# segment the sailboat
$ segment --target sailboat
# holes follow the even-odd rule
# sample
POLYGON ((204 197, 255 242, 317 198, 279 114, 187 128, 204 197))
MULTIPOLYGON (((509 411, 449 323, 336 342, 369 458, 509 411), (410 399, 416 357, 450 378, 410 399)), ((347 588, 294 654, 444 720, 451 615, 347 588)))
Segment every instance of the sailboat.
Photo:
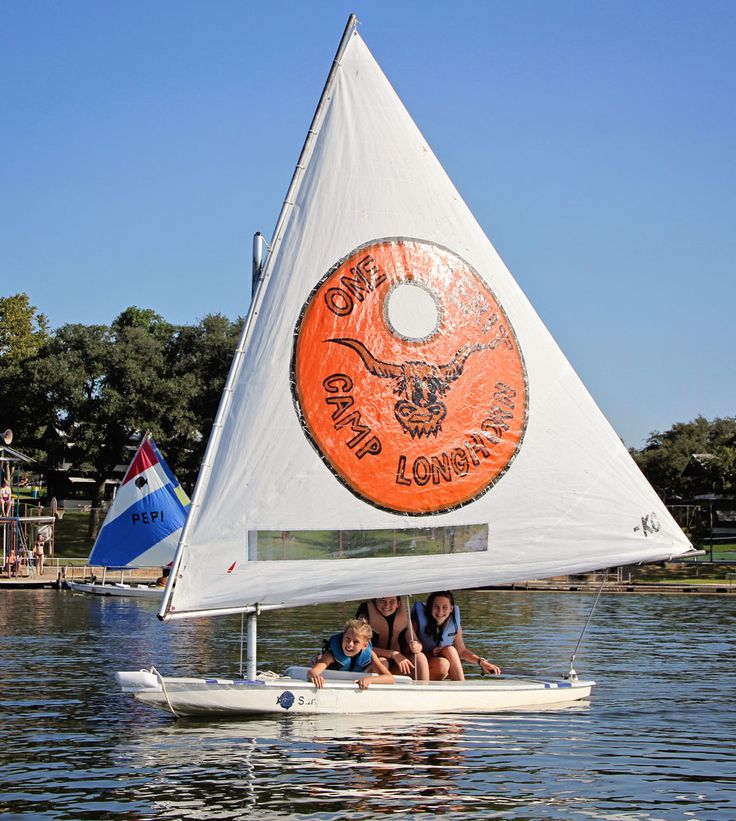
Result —
POLYGON ((128 568, 167 567, 172 561, 190 502, 159 450, 152 436, 145 434, 128 468, 92 548, 88 561, 89 566, 102 566, 104 570, 101 582, 68 582, 69 588, 75 591, 107 596, 124 596, 161 600, 165 586, 125 583, 124 570, 128 568), (106 582, 106 573, 109 568, 121 570, 120 582, 106 582))
POLYGON ((247 616, 247 666, 242 678, 170 677, 152 669, 117 673, 122 690, 175 714, 363 713, 484 711, 562 703, 588 698, 594 683, 571 672, 557 679, 505 677, 422 683, 397 675, 395 683, 358 688, 355 673, 335 673, 320 690, 305 679, 305 667, 270 676, 256 670, 256 616, 264 610, 508 583, 675 557, 692 548, 579 379, 455 189, 360 36, 353 15, 348 22, 291 181, 264 263, 255 254, 256 287, 247 321, 233 361, 159 613, 163 621, 236 614, 247 616))

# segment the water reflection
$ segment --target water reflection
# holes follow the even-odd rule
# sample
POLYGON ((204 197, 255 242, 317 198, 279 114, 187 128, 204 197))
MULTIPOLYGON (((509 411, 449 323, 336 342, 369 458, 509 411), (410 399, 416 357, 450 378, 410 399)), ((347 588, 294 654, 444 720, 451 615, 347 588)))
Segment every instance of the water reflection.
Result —
MULTIPOLYGON (((518 738, 518 720, 503 716, 449 717, 319 717, 289 716, 282 719, 208 723, 189 719, 162 728, 141 730, 134 739, 118 744, 113 755, 122 765, 142 770, 153 767, 159 775, 138 793, 166 817, 190 818, 263 817, 288 809, 301 817, 341 818, 349 805, 351 818, 390 814, 439 813, 457 818, 478 816, 480 801, 485 812, 532 804, 548 792, 545 779, 518 772, 517 761, 539 753, 539 741, 569 726, 570 717, 586 715, 590 705, 582 704, 527 714, 533 730, 526 740, 518 738), (558 724, 562 712, 567 717, 558 724)), ((576 739, 556 737, 556 742, 563 745, 576 739)))
POLYGON ((136 762, 136 766, 145 766, 153 762, 166 774, 169 787, 163 797, 156 788, 150 794, 150 799, 178 817, 215 818, 237 805, 241 813, 247 809, 255 815, 287 804, 296 813, 339 813, 348 800, 354 813, 372 806, 372 812, 391 812, 407 803, 416 809, 433 804, 432 796, 447 791, 453 766, 457 768, 460 758, 457 748, 461 725, 429 718, 413 722, 403 719, 388 727, 382 717, 287 717, 282 720, 208 724, 197 722, 179 722, 160 732, 144 732, 130 743, 120 744, 114 753, 123 761, 136 762), (425 803, 421 803, 421 792, 429 789, 425 803))

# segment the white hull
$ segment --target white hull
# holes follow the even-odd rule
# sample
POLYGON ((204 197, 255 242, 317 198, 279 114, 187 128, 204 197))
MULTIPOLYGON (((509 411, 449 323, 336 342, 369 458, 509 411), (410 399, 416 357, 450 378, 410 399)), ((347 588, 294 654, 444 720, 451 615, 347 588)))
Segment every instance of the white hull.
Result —
POLYGON ((86 593, 103 596, 134 597, 160 601, 163 597, 164 587, 152 587, 145 585, 131 585, 123 583, 108 584, 86 583, 76 582, 70 581, 67 586, 73 591, 86 593))
POLYGON ((476 713, 567 704, 589 697, 595 682, 559 679, 503 677, 467 680, 463 682, 417 682, 399 675, 394 685, 374 685, 362 690, 351 680, 329 680, 321 690, 303 679, 287 676, 252 680, 176 677, 161 677, 150 671, 116 673, 116 677, 124 692, 131 693, 141 702, 173 712, 176 716, 209 715, 346 714, 429 713, 476 713))

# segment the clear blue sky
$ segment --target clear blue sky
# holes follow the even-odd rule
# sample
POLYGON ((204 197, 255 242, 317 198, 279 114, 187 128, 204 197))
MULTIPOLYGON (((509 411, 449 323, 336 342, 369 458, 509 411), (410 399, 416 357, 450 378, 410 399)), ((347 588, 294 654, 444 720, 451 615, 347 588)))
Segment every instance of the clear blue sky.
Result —
POLYGON ((340 35, 351 10, 362 20, 361 33, 475 215, 625 443, 639 447, 649 433, 701 415, 736 415, 736 229, 736 1, 659 0, 464 2, 248 2, 5 0, 0 7, 0 272, 3 295, 25 290, 55 328, 67 322, 108 323, 129 304, 152 308, 174 323, 194 323, 207 313, 244 314, 248 307, 252 232, 270 234, 340 35))

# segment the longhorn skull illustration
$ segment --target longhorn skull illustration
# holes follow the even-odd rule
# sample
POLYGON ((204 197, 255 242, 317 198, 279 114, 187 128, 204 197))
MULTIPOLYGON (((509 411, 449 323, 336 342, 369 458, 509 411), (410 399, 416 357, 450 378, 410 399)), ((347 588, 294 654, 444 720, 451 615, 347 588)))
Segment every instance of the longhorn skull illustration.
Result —
POLYGON ((472 353, 483 350, 492 350, 502 343, 511 347, 506 328, 500 325, 496 336, 490 343, 467 345, 460 349, 447 364, 435 365, 420 361, 409 361, 399 364, 387 363, 376 358, 361 341, 348 338, 334 338, 327 341, 346 346, 357 352, 366 368, 373 376, 396 379, 394 393, 401 397, 394 407, 395 416, 402 427, 412 438, 433 435, 437 435, 447 414, 447 406, 438 398, 446 395, 454 381, 462 375, 465 363, 472 353))

